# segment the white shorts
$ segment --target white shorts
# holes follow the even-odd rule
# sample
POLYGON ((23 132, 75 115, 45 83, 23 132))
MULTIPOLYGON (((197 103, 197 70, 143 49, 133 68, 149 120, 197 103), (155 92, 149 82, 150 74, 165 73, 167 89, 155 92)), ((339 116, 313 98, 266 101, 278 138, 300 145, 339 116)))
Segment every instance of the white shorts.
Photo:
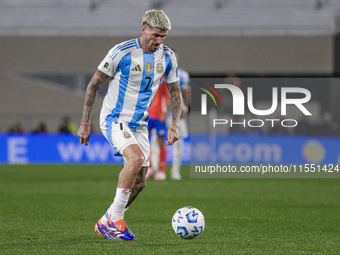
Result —
MULTIPOLYGON (((142 166, 144 167, 148 167, 150 163, 150 146, 148 138, 148 131, 146 130, 139 132, 135 132, 130 129, 127 124, 123 123, 115 123, 113 122, 111 126, 107 127, 101 127, 102 132, 111 145, 116 151, 115 155, 123 155, 124 149, 130 145, 134 144, 138 144, 144 154, 145 159, 142 166)), ((126 161, 125 157, 124 159, 125 163, 126 161)))

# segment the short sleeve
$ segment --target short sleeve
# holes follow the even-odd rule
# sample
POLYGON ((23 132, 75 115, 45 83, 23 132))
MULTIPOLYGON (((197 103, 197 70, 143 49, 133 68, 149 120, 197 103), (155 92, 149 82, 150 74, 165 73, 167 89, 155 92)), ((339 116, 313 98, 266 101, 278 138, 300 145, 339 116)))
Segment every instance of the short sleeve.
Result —
POLYGON ((104 73, 111 77, 113 77, 116 71, 116 69, 118 65, 118 59, 119 51, 116 46, 110 50, 100 64, 99 63, 98 70, 99 70, 104 73))
POLYGON ((163 76, 166 83, 171 83, 175 82, 179 80, 178 76, 178 72, 177 67, 178 67, 177 60, 174 53, 172 51, 170 54, 166 54, 166 70, 164 76, 163 76))

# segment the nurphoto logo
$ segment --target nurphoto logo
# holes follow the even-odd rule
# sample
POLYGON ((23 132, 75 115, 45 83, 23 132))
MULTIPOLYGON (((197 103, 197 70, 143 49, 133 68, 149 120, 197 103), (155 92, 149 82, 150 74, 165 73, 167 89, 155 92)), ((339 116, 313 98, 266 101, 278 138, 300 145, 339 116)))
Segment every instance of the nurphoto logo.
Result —
MULTIPOLYGON (((206 94, 201 94, 201 115, 207 115, 207 94, 212 98, 215 105, 217 108, 217 103, 215 97, 216 96, 222 106, 221 98, 215 89, 224 89, 229 90, 222 93, 231 93, 232 99, 232 114, 235 116, 245 116, 245 96, 242 90, 237 86, 229 84, 215 84, 214 88, 206 84, 203 84, 209 89, 199 88, 206 93, 206 94)), ((310 116, 312 115, 308 109, 303 105, 309 102, 311 98, 311 94, 309 90, 301 87, 280 87, 281 96, 280 101, 281 116, 287 116, 287 105, 293 105, 306 116, 310 116), (301 98, 290 98, 289 94, 301 95, 301 98)), ((294 119, 282 119, 266 118, 264 119, 252 119, 246 120, 246 119, 234 121, 231 119, 213 119, 213 127, 220 125, 225 125, 229 124, 232 128, 233 125, 239 125, 253 127, 261 127, 268 123, 273 127, 274 127, 276 123, 280 123, 284 127, 294 127, 298 125, 298 121, 294 119)), ((271 108, 262 110, 254 108, 253 91, 253 87, 247 87, 247 106, 250 113, 257 116, 268 116, 272 114, 276 111, 279 104, 278 87, 272 87, 272 97, 271 108)))

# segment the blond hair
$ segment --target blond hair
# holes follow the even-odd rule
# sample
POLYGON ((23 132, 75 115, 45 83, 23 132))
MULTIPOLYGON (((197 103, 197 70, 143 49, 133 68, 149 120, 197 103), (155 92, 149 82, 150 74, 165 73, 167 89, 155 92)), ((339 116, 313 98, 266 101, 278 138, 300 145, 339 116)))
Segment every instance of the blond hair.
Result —
POLYGON ((143 15, 142 25, 146 25, 146 24, 153 28, 157 28, 163 30, 171 30, 171 23, 167 15, 161 10, 156 10, 152 9, 145 12, 144 17, 143 15))

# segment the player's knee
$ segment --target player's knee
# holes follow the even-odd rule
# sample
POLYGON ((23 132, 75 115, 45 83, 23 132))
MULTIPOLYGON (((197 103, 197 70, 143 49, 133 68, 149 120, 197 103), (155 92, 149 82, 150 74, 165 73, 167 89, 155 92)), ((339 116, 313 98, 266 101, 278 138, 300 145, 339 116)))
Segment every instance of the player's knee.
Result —
POLYGON ((143 164, 145 159, 144 156, 145 155, 135 155, 134 157, 130 159, 130 162, 129 162, 134 170, 135 170, 136 174, 138 173, 141 168, 143 164))

